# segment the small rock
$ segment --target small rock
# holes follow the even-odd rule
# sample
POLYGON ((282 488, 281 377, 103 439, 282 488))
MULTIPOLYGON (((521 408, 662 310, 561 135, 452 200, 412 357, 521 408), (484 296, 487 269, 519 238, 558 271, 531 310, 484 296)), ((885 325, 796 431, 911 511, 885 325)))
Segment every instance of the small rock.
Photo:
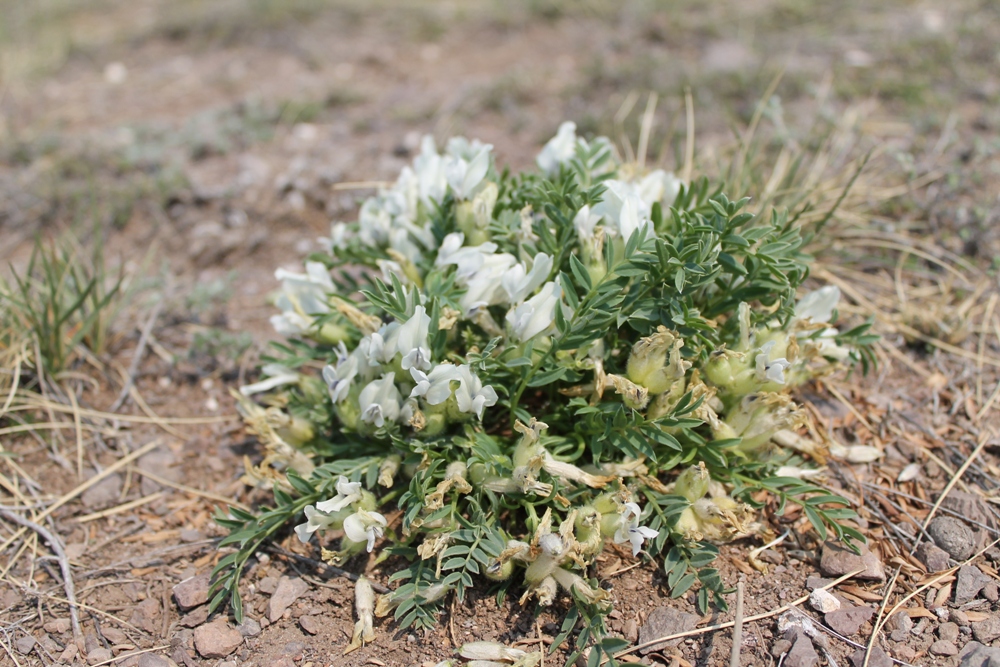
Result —
MULTIPOLYGON (((138 459, 137 467, 169 481, 178 482, 180 481, 182 471, 175 467, 176 459, 173 453, 168 450, 156 450, 138 459)), ((140 489, 143 495, 148 495, 160 491, 163 487, 153 480, 143 476, 140 485, 140 489)))
POLYGON ((812 592, 809 597, 810 605, 817 611, 824 614, 839 610, 841 606, 840 600, 826 590, 822 589, 817 589, 812 592))
POLYGON ((775 659, 779 659, 792 648, 792 641, 784 639, 779 639, 772 645, 771 654, 775 659))
POLYGON ((783 663, 784 667, 813 667, 819 663, 819 657, 811 641, 805 633, 797 633, 792 643, 792 645, 783 663))
POLYGON ((196 608, 192 611, 181 618, 179 622, 183 627, 192 628, 202 625, 208 618, 210 614, 208 606, 204 605, 196 608))
POLYGON ((138 667, 177 667, 175 663, 171 660, 162 656, 150 653, 147 653, 139 656, 138 667))
POLYGON ((294 662, 291 658, 287 657, 282 657, 270 663, 272 667, 296 667, 294 662))
POLYGON ((196 650, 203 658, 223 658, 234 652, 243 642, 243 637, 239 631, 229 626, 225 620, 220 620, 198 627, 194 632, 194 641, 196 650))
MULTIPOLYGON (((287 643, 282 649, 282 654, 291 657, 293 661, 298 661, 302 659, 307 648, 307 646, 301 642, 293 641, 287 643)), ((409 643, 409 637, 413 636, 415 642, 416 638, 414 635, 408 635, 407 640, 409 643)))
POLYGON ((807 578, 805 586, 811 591, 824 587, 831 583, 833 579, 811 576, 807 578))
POLYGON ((316 635, 320 629, 319 624, 314 616, 306 615, 299 618, 299 626, 306 632, 311 635, 316 635))
POLYGON ((110 661, 113 657, 112 653, 109 649, 103 648, 97 648, 89 652, 86 657, 87 663, 90 665, 94 665, 108 661, 110 661))
POLYGON ((243 637, 254 637, 260 634, 262 629, 260 623, 254 619, 250 618, 246 618, 237 628, 240 633, 243 637))
POLYGON ((59 618, 45 623, 42 629, 51 634, 60 634, 69 631, 71 626, 70 620, 65 618, 59 618))
POLYGON ((965 627, 969 626, 970 621, 966 613, 961 610, 955 609, 951 611, 950 616, 950 620, 957 624, 957 625, 961 627, 965 627))
POLYGON ((871 552, 866 544, 857 544, 860 550, 860 555, 856 554, 845 545, 834 542, 827 542, 823 545, 820 562, 820 569, 825 576, 839 577, 856 570, 862 570, 855 578, 866 580, 884 581, 885 573, 883 565, 877 556, 871 552))
POLYGON ((129 638, 118 628, 109 625, 101 628, 103 629, 101 631, 105 638, 113 645, 118 645, 125 644, 130 642, 129 638))
POLYGON ((856 634, 864 623, 868 621, 874 615, 875 611, 872 607, 866 606, 857 606, 843 609, 826 614, 824 618, 827 624, 835 631, 844 636, 850 636, 856 634))
POLYGON ((123 479, 120 474, 114 473, 109 475, 85 491, 81 496, 81 500, 85 507, 90 510, 99 510, 110 506, 114 504, 119 500, 123 483, 123 479))
POLYGON ((988 647, 976 641, 970 641, 963 649, 960 654, 960 660, 959 667, 1000 667, 1000 648, 988 647))
POLYGON ((179 608, 183 611, 188 611, 207 602, 210 582, 210 575, 206 574, 188 578, 174 586, 172 590, 174 598, 179 608))
POLYGON ((15 644, 17 651, 23 655, 29 654, 34 648, 36 641, 32 635, 25 635, 17 640, 15 644))
MULTIPOLYGON (((876 644, 873 646, 868 663, 868 667, 893 667, 893 661, 885 651, 876 644)), ((856 667, 862 667, 864 664, 866 650, 860 649, 849 656, 850 663, 856 667)))
POLYGON ((260 580, 257 585, 257 589, 262 593, 269 595, 271 595, 275 592, 278 583, 278 579, 274 577, 268 576, 260 580))
POLYGON ((203 537, 200 531, 193 529, 183 529, 180 533, 180 541, 187 543, 191 543, 199 541, 203 539, 203 537))
POLYGON ((973 635, 977 641, 987 644, 1000 637, 1000 615, 995 614, 991 614, 988 618, 982 621, 971 624, 972 631, 973 635))
POLYGON ((912 620, 906 612, 901 611, 892 615, 887 621, 886 626, 890 632, 890 637, 893 641, 902 642, 908 639, 913 626, 912 620))
POLYGON ((959 636, 959 625, 953 622, 949 622, 943 623, 938 627, 938 635, 940 640, 951 642, 955 642, 959 636))
POLYGON ((938 572, 943 571, 949 568, 949 557, 948 553, 936 545, 930 542, 921 542, 915 551, 915 555, 918 560, 923 563, 929 572, 938 572))
POLYGON ((912 648, 904 644, 894 648, 894 657, 904 662, 912 662, 916 656, 916 651, 912 648))
POLYGON ((984 598, 990 602, 993 603, 1000 601, 1000 587, 995 580, 990 579, 990 581, 985 584, 981 592, 984 598))
POLYGON ((958 649, 954 643, 942 640, 938 640, 931 644, 928 650, 932 655, 947 656, 958 655, 958 649))
POLYGON ((268 606, 268 619, 273 623, 280 619, 285 610, 302 595, 309 590, 309 585, 300 578, 283 576, 279 580, 276 588, 270 599, 268 606))
MULTIPOLYGON (((672 607, 663 606, 653 610, 649 615, 646 622, 639 631, 639 640, 641 644, 674 634, 694 629, 701 617, 681 611, 672 607)), ((681 640, 676 639, 668 642, 661 642, 640 650, 643 655, 653 652, 660 651, 666 648, 678 645, 681 640)))
POLYGON ((149 598, 138 603, 133 609, 130 619, 131 623, 140 627, 147 632, 152 633, 159 631, 160 604, 158 600, 154 598, 149 598))
POLYGON ((976 544, 974 533, 963 521, 951 516, 936 516, 927 527, 927 532, 938 546, 945 551, 953 558, 958 561, 963 561, 967 559, 975 552, 976 544))
POLYGON ((954 605, 959 606, 963 605, 975 598, 987 583, 991 581, 991 578, 984 574, 975 565, 964 565, 958 570, 954 596, 954 605))

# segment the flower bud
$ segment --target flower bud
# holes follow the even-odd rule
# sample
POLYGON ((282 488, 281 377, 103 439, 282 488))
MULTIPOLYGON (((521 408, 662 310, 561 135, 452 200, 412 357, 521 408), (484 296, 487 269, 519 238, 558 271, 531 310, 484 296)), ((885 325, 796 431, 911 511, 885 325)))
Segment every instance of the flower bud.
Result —
POLYGON ((385 458, 380 465, 378 476, 378 484, 386 488, 392 488, 395 477, 399 470, 402 458, 398 455, 391 455, 385 458))
POLYGON ((697 465, 688 468, 676 479, 674 491, 677 495, 685 497, 688 501, 692 503, 706 495, 711 479, 709 472, 703 461, 697 465))

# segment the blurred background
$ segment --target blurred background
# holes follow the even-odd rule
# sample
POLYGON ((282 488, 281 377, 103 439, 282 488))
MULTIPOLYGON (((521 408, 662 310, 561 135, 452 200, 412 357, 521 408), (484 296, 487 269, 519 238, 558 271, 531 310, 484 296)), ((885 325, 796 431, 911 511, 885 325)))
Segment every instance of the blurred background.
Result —
POLYGON ((724 153, 752 126, 766 139, 759 149, 776 161, 783 149, 822 150, 831 163, 871 153, 869 182, 914 195, 906 198, 877 196, 858 221, 876 225, 918 225, 951 251, 994 266, 1000 113, 1000 23, 996 3, 972 0, 813 3, 805 0, 716 1, 588 0, 339 1, 259 0, 206 2, 142 0, 0 0, 0 261, 24 262, 36 232, 74 229, 84 238, 99 230, 106 247, 168 284, 211 285, 223 298, 229 328, 267 333, 265 293, 273 288, 272 267, 296 264, 334 219, 350 219, 359 198, 372 192, 357 185, 393 179, 427 132, 439 140, 462 133, 494 144, 500 163, 522 169, 563 120, 574 120, 583 134, 608 134, 630 158, 642 147, 645 164, 681 169, 689 130, 694 129, 696 173, 719 174, 724 153), (686 117, 685 92, 690 94, 692 117, 686 117), (652 131, 639 137, 644 116, 652 131))

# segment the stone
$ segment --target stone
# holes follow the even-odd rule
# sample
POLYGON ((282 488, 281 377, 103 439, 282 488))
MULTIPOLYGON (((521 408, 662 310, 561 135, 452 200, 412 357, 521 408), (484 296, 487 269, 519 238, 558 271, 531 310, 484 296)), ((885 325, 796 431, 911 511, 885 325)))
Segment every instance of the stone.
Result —
POLYGON ((117 473, 112 473, 93 486, 87 489, 81 496, 81 500, 84 506, 89 510, 99 510, 113 505, 118 502, 120 497, 123 483, 123 479, 121 475, 117 473))
POLYGON ((177 667, 175 663, 171 660, 162 656, 151 653, 147 653, 139 656, 138 667, 177 667))
POLYGON ((928 572, 938 572, 943 571, 949 568, 949 557, 948 553, 936 545, 930 542, 921 542, 918 546, 914 554, 919 561, 927 568, 928 572))
POLYGON ((243 637, 254 637, 260 634, 262 630, 260 623, 256 620, 251 618, 247 618, 237 628, 243 637))
POLYGON ((953 642, 957 640, 960 632, 958 624, 951 622, 943 623, 938 627, 938 638, 944 641, 953 642))
POLYGON ((909 663, 915 659, 916 655, 916 651, 912 648, 904 644, 895 648, 893 652, 895 658, 904 662, 909 663))
POLYGON ((1000 587, 995 580, 990 579, 990 581, 985 584, 981 591, 983 597, 990 602, 993 603, 1000 601, 1000 587))
MULTIPOLYGON (((176 458, 174 454, 168 450, 156 450, 140 458, 137 463, 137 467, 142 471, 147 471, 161 478, 174 482, 181 481, 181 470, 175 466, 176 458)), ((143 495, 149 495, 164 488, 158 483, 149 478, 143 476, 140 485, 140 489, 143 495)))
POLYGON ((60 634, 69 631, 71 627, 70 619, 66 618, 59 618, 45 623, 42 629, 51 634, 60 634))
POLYGON ((839 610, 841 606, 840 600, 826 590, 822 589, 817 589, 812 592, 809 597, 809 603, 815 610, 821 613, 828 613, 839 610))
POLYGON ((991 581, 990 577, 981 572, 978 567, 971 565, 964 565, 958 570, 954 593, 954 606, 961 606, 974 599, 988 582, 991 581))
POLYGON ((824 587, 834 581, 833 579, 819 577, 813 576, 809 576, 806 581, 805 587, 811 591, 824 587))
MULTIPOLYGON (((307 647, 304 643, 296 641, 290 641, 282 649, 282 655, 289 656, 295 661, 303 659, 307 647)), ((416 641, 416 637, 413 635, 408 635, 407 640, 409 643, 409 637, 414 636, 414 641, 416 641)))
MULTIPOLYGON (((893 667, 894 663, 888 654, 880 647, 876 644, 872 648, 868 663, 868 667, 893 667)), ((849 660, 854 667, 863 667, 865 658, 865 649, 860 649, 849 656, 849 660)))
POLYGON ((121 645, 131 642, 124 632, 117 628, 109 625, 108 625, 104 627, 103 626, 101 631, 105 638, 113 645, 121 645))
MULTIPOLYGON (((672 607, 663 606, 655 609, 650 613, 645 624, 639 629, 639 643, 643 644, 659 638, 694 629, 700 619, 699 616, 681 611, 672 607)), ((643 655, 662 650, 669 647, 677 646, 681 640, 677 639, 671 641, 658 643, 640 650, 643 655)))
POLYGON ((631 643, 636 643, 638 639, 638 626, 635 619, 629 619, 625 621, 623 628, 623 636, 631 643))
POLYGON ((233 653, 243 642, 243 635, 236 629, 232 627, 223 619, 197 627, 194 632, 194 643, 197 651, 203 658, 223 658, 233 653))
POLYGON ((1000 648, 991 647, 985 646, 977 641, 970 641, 963 649, 959 655, 960 658, 959 667, 1000 667, 1000 648))
POLYGON ((931 644, 928 650, 932 655, 945 656, 952 656, 958 654, 958 649, 954 643, 942 640, 937 640, 931 644))
POLYGON ((311 635, 316 635, 320 629, 319 624, 315 617, 310 615, 305 615, 299 618, 299 626, 307 633, 311 635))
POLYGON ((271 662, 271 667, 296 667, 293 659, 288 657, 282 657, 271 662))
POLYGON ((273 623, 280 619, 285 610, 292 604, 302 595, 309 590, 309 585, 300 578, 283 576, 279 580, 276 588, 270 599, 268 606, 268 619, 273 623))
POLYGON ((16 650, 23 655, 27 655, 35 648, 36 641, 32 635, 26 635, 19 638, 15 643, 16 650))
POLYGON ((159 618, 161 613, 159 601, 155 598, 149 598, 137 604, 134 608, 130 618, 130 622, 135 625, 150 633, 154 633, 160 630, 159 618))
POLYGON ((783 663, 784 667, 815 667, 819 662, 819 656, 815 650, 812 642, 805 633, 795 633, 794 639, 783 663))
POLYGON ((275 592, 278 583, 278 579, 274 577, 268 576, 260 580, 257 585, 257 589, 264 594, 271 595, 275 592))
POLYGON ((204 574, 191 577, 175 585, 172 590, 173 596, 179 608, 185 612, 208 602, 209 597, 210 575, 204 574))
POLYGON ((109 661, 113 658, 112 652, 108 649, 101 647, 88 652, 86 658, 88 665, 95 665, 99 663, 103 663, 109 661))
POLYGON ((771 654, 775 659, 779 659, 792 648, 792 641, 784 639, 780 639, 775 641, 771 649, 771 654))
POLYGON ((893 641, 902 642, 907 640, 913 627, 913 621, 905 611, 901 611, 892 615, 887 621, 885 627, 890 631, 890 637, 893 641))
POLYGON ((203 605, 196 608, 181 618, 179 622, 182 626, 189 628, 194 628, 201 625, 206 622, 210 614, 208 605, 203 605))
POLYGON ((855 575, 857 579, 877 581, 885 581, 885 575, 884 566, 878 557, 864 544, 857 544, 861 553, 857 555, 845 545, 837 542, 828 541, 823 545, 820 562, 820 569, 825 576, 839 577, 860 569, 861 572, 855 575))
POLYGON ((967 614, 961 610, 955 609, 950 611, 950 620, 956 624, 961 627, 965 627, 969 626, 970 622, 967 614))
POLYGON ((1000 615, 992 614, 989 617, 982 621, 971 624, 972 633, 976 640, 982 643, 987 644, 1000 637, 1000 615))
POLYGON ((826 614, 824 618, 828 626, 838 633, 844 636, 850 636, 856 634, 864 623, 871 619, 875 612, 874 608, 867 606, 856 606, 843 609, 826 614))
POLYGON ((976 542, 974 532, 962 521, 954 517, 942 515, 934 518, 927 527, 927 532, 938 546, 945 551, 953 558, 958 561, 963 561, 972 556, 976 548, 976 542))

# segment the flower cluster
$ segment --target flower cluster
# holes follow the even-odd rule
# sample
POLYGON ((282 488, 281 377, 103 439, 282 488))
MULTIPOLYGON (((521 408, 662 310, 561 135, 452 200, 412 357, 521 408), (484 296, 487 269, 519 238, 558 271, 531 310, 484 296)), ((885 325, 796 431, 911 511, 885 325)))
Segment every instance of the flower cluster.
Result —
MULTIPOLYGON (((363 201, 357 222, 334 222, 324 256, 311 256, 302 275, 279 270, 274 329, 291 340, 262 366, 262 378, 241 390, 241 411, 267 449, 263 464, 248 469, 248 482, 274 484, 277 506, 255 523, 239 514, 225 520, 240 536, 305 515, 294 531, 304 543, 320 535, 325 560, 339 561, 392 544, 415 563, 393 579, 402 583, 374 606, 375 616, 393 612, 403 625, 427 623, 449 590, 461 596, 477 574, 504 579, 519 570, 526 585, 522 599, 549 604, 564 590, 589 609, 606 609, 606 594, 585 577, 587 567, 608 544, 631 557, 668 555, 679 587, 693 584, 684 561, 705 545, 753 535, 761 523, 746 494, 756 489, 782 490, 795 480, 772 477, 776 470, 802 469, 800 454, 782 446, 796 438, 805 417, 789 393, 796 387, 855 359, 866 340, 864 326, 843 332, 836 327, 837 289, 829 286, 796 298, 808 272, 798 229, 779 215, 761 221, 703 181, 689 185, 665 170, 644 171, 618 161, 607 139, 585 140, 566 122, 537 158, 538 171, 511 176, 496 169, 491 145, 456 138, 440 153, 429 137, 395 183, 363 201)), ((226 566, 234 578, 251 553, 252 540, 226 566)), ((808 514, 845 535, 830 513, 820 507, 808 514)), ((721 603, 722 583, 703 576, 701 585, 721 603)), ((370 641, 371 620, 360 620, 354 643, 370 641)))

